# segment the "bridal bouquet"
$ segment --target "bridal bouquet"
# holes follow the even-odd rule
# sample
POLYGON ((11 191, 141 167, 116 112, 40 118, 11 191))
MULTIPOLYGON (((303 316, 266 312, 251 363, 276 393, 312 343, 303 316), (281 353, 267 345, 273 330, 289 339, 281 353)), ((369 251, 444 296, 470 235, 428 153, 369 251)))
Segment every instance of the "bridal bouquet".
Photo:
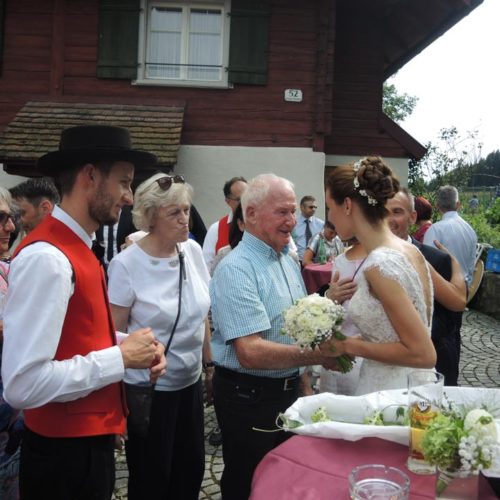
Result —
MULTIPOLYGON (((333 337, 340 340, 347 338, 340 332, 340 326, 344 318, 345 311, 343 307, 327 298, 321 296, 317 294, 312 294, 298 300, 289 308, 284 313, 284 324, 282 333, 290 335, 301 348, 313 349, 325 341, 333 337)), ((353 361, 346 355, 342 355, 336 358, 342 373, 346 373, 352 369, 353 361)))

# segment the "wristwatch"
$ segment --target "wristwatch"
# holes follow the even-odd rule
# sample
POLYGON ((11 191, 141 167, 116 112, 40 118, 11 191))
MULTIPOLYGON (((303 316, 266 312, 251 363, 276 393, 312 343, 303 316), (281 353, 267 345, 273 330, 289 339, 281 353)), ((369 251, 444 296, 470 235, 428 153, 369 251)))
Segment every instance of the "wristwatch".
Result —
POLYGON ((215 367, 215 363, 212 361, 208 361, 210 362, 203 362, 202 365, 204 371, 205 371, 209 368, 215 367))

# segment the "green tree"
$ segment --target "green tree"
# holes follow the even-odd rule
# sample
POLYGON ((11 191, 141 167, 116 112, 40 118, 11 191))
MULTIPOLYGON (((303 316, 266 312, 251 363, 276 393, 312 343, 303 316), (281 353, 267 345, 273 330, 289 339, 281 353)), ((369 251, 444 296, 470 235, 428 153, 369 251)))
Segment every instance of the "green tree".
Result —
POLYGON ((481 159, 482 143, 478 141, 478 134, 477 130, 461 133, 454 125, 440 130, 437 141, 426 143, 427 153, 418 163, 421 175, 428 180, 427 188, 432 191, 445 184, 451 184, 458 188, 467 187, 475 171, 476 166, 481 159))
POLYGON ((488 154, 486 158, 482 158, 475 167, 473 175, 469 183, 469 187, 475 188, 476 186, 483 187, 494 187, 500 184, 500 151, 496 150, 488 154))
POLYGON ((397 122, 404 121, 413 111, 418 101, 418 97, 403 93, 398 92, 394 84, 390 84, 384 81, 383 88, 383 111, 388 117, 397 122))
POLYGON ((410 159, 408 165, 408 187, 413 195, 417 196, 421 195, 425 195, 427 191, 426 183, 424 178, 421 164, 419 160, 414 159, 410 159))

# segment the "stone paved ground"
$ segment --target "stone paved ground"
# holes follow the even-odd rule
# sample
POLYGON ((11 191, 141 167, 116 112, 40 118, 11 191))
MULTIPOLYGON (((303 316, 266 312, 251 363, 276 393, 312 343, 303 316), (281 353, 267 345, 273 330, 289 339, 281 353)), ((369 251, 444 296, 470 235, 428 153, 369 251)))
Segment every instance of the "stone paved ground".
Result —
MULTIPOLYGON (((464 312, 462 334, 462 347, 460 385, 479 387, 500 387, 500 321, 473 310, 464 312)), ((223 467, 221 447, 213 447, 208 442, 208 437, 215 425, 215 415, 212 407, 206 409, 205 415, 206 431, 206 467, 204 480, 202 484, 202 490, 199 498, 205 500, 220 500, 219 481, 223 467)), ((127 499, 126 490, 127 471, 124 456, 121 452, 117 457, 117 477, 115 495, 115 500, 123 500, 127 499)))

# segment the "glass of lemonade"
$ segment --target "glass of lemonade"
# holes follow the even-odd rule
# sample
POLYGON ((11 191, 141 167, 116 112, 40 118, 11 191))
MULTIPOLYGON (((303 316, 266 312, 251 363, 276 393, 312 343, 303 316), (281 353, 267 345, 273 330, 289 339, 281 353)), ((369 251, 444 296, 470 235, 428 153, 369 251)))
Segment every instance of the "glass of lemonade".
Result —
POLYGON ((428 370, 416 370, 408 373, 408 400, 410 427, 410 436, 409 455, 407 463, 408 470, 418 474, 434 474, 437 468, 425 461, 422 449, 422 441, 425 431, 429 424, 441 411, 441 403, 443 394, 444 376, 440 373, 428 370))
POLYGON ((380 464, 368 464, 358 466, 353 469, 349 476, 349 480, 350 496, 352 500, 407 500, 409 497, 410 481, 407 475, 397 468, 387 466, 380 464))

